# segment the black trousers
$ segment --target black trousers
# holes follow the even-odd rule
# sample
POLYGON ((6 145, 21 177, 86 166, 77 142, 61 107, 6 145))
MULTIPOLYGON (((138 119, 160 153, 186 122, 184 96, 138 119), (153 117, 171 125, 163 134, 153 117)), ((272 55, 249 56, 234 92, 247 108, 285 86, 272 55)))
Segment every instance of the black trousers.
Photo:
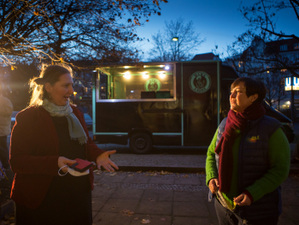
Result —
POLYGON ((42 204, 37 209, 32 209, 16 203, 16 225, 91 225, 92 223, 91 189, 89 183, 89 176, 78 177, 74 177, 68 174, 64 177, 57 177, 52 184, 46 197, 42 204))
POLYGON ((223 207, 215 197, 214 202, 214 204, 218 220, 219 225, 277 225, 278 221, 278 214, 277 217, 273 217, 260 220, 254 220, 248 221, 241 218, 237 215, 229 210, 223 207))

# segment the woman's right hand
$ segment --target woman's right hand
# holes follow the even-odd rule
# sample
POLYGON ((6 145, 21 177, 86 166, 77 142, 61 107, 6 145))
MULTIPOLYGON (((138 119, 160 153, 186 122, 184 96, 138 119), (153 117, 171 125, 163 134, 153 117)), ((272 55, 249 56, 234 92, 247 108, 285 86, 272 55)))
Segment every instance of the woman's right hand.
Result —
POLYGON ((58 167, 63 169, 62 170, 65 174, 68 170, 68 168, 63 166, 67 165, 68 165, 68 166, 73 164, 76 163, 76 160, 72 160, 62 156, 61 155, 58 159, 58 167), (65 168, 62 168, 63 167, 65 168))
POLYGON ((214 178, 210 180, 209 183, 209 187, 210 191, 214 194, 218 191, 219 187, 219 183, 217 178, 214 178))

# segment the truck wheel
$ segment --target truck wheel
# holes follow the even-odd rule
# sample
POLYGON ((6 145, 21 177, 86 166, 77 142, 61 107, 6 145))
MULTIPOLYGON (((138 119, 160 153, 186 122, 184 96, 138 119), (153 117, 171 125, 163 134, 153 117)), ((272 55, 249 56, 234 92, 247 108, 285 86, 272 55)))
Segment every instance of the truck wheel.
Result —
POLYGON ((134 133, 130 138, 130 148, 134 153, 141 154, 148 153, 152 148, 152 140, 149 134, 143 133, 134 133))

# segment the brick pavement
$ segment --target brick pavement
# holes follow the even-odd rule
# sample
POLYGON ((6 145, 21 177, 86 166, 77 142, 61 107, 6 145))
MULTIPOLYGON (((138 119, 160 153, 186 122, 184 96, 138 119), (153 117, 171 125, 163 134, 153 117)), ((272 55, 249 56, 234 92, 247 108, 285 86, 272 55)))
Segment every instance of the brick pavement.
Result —
MULTIPOLYGON (((93 192, 93 209, 94 225, 135 225, 142 224, 165 225, 216 225, 217 222, 213 204, 207 201, 207 197, 208 189, 205 185, 205 175, 201 173, 171 173, 163 171, 159 172, 130 172, 120 171, 115 173, 102 172, 95 175, 95 188, 93 192)), ((299 202, 299 176, 292 175, 287 179, 283 185, 283 213, 280 219, 279 225, 292 225, 299 224, 299 216, 298 212, 299 202)))
MULTIPOLYGON (((185 155, 181 154, 177 155, 166 154, 135 155, 133 154, 116 154, 111 157, 121 168, 120 172, 114 173, 103 172, 95 174, 95 188, 93 192, 93 209, 94 225, 134 225, 141 224, 164 225, 206 225, 217 224, 214 208, 212 203, 207 202, 207 195, 208 189, 205 185, 205 175, 202 173, 204 169, 205 155, 185 155), (137 172, 142 169, 143 171, 152 170, 160 171, 165 169, 169 172, 137 172)), ((283 185, 283 213, 280 219, 279 225, 292 225, 299 224, 299 163, 292 164, 292 174, 283 185)), ((108 149, 115 149, 110 146, 104 146, 108 149)), ((299 136, 297 133, 296 144, 299 140, 299 136)), ((299 133, 299 124, 295 130, 299 133)), ((296 149, 294 145, 292 149, 296 149)))
POLYGON ((93 206, 94 224, 108 225, 127 225, 148 224, 161 225, 182 224, 186 225, 199 224, 216 224, 215 215, 212 204, 207 201, 207 194, 208 190, 204 183, 204 175, 195 173, 191 174, 186 174, 162 172, 124 172, 110 173, 104 172, 95 176, 95 188, 93 192, 93 206))

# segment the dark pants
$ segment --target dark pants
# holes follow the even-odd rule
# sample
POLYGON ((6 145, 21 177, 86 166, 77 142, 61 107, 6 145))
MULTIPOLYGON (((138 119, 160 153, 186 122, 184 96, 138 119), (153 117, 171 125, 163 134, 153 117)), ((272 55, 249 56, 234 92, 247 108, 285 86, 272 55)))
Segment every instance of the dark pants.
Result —
POLYGON ((31 209, 19 204, 16 204, 16 225, 92 225, 92 215, 91 192, 89 181, 89 176, 75 177, 68 174, 63 177, 55 177, 43 202, 37 209, 31 209))
POLYGON ((220 225, 277 225, 278 221, 278 216, 276 217, 267 218, 260 220, 254 220, 248 221, 241 218, 237 215, 222 206, 216 198, 214 201, 214 204, 218 220, 219 224, 220 225))
MULTIPOLYGON (((92 223, 91 206, 86 208, 84 212, 80 211, 72 210, 68 209, 72 206, 66 205, 61 206, 57 204, 56 209, 50 206, 46 206, 41 208, 35 209, 30 209, 21 205, 16 204, 16 225, 86 225, 91 225, 92 223), (49 211, 46 211, 48 207, 49 211)), ((52 205, 56 203, 54 201, 52 205)), ((80 204, 80 202, 77 203, 80 204)))
POLYGON ((9 152, 7 144, 7 136, 0 136, 0 160, 2 164, 2 166, 6 169, 10 168, 9 164, 8 160, 9 162, 9 152))

